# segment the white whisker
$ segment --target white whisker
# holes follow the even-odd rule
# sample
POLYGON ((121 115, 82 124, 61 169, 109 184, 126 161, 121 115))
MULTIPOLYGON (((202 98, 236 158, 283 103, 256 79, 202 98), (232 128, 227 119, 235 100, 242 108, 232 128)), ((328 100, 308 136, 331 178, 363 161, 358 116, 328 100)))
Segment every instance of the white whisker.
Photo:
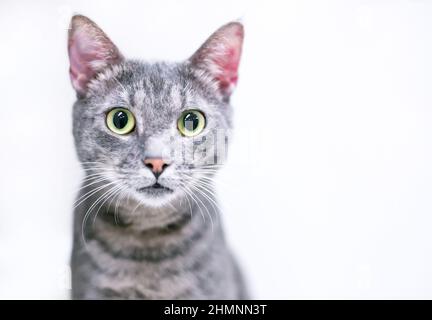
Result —
MULTIPOLYGON (((213 208, 216 214, 216 217, 218 217, 218 212, 219 214, 220 209, 218 205, 210 196, 203 192, 205 191, 202 189, 201 189, 193 183, 191 183, 191 187, 195 189, 198 193, 205 197, 209 202, 210 200, 210 204, 213 208)), ((211 222, 213 223, 212 217, 210 215, 211 222)), ((202 188, 202 186, 200 187, 202 188)), ((213 229, 213 225, 212 226, 213 229)))
MULTIPOLYGON (((96 201, 89 207, 84 216, 82 223, 81 229, 82 237, 84 245, 86 245, 85 232, 85 227, 88 219, 92 211, 96 206, 99 203, 108 195, 112 193, 114 189, 118 188, 118 185, 113 185, 115 186, 110 187, 110 189, 102 194, 102 195, 98 197, 96 201)), ((113 183, 117 183, 117 180, 116 182, 113 183)))

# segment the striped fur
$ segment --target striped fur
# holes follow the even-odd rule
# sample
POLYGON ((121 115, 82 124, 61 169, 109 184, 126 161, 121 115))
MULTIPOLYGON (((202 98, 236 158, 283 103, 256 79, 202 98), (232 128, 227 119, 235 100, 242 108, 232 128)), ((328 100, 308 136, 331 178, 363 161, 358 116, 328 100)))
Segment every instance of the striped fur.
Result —
MULTIPOLYGON (((221 86, 223 67, 217 69, 217 78, 212 72, 216 66, 207 69, 207 63, 225 61, 216 56, 209 59, 205 55, 215 46, 222 55, 224 42, 238 45, 240 40, 226 41, 228 36, 243 36, 241 24, 235 23, 223 27, 205 43, 212 44, 199 50, 191 59, 178 63, 150 63, 126 59, 94 23, 81 15, 72 19, 69 44, 72 82, 77 92, 77 100, 73 108, 73 131, 77 154, 85 173, 85 179, 77 199, 74 215, 74 236, 71 265, 72 269, 72 298, 80 299, 247 299, 246 288, 240 271, 224 239, 219 208, 213 186, 213 179, 224 158, 215 151, 226 146, 231 126, 231 108, 228 97, 235 82, 227 84, 236 72, 230 64, 230 75, 221 86), (202 133, 195 138, 183 137, 177 130, 177 120, 182 111, 196 107, 206 115, 207 124, 202 133), (170 166, 156 180, 173 192, 160 194, 141 193, 142 188, 153 184, 156 178, 143 162, 144 157, 160 155, 167 147, 170 166), (114 133, 106 127, 106 114, 114 107, 128 108, 136 119, 135 131, 123 137, 114 133), (96 37, 97 43, 92 45, 92 37, 96 37), (99 54, 97 50, 110 50, 99 54)), ((236 48, 237 59, 241 48, 236 48)))

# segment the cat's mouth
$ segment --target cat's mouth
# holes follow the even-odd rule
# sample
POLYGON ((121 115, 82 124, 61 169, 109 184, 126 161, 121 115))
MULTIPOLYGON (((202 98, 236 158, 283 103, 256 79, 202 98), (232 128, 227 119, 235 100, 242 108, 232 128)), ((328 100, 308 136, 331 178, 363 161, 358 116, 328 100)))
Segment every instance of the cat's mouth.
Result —
POLYGON ((173 190, 160 184, 157 181, 156 183, 150 186, 145 187, 137 189, 138 192, 143 193, 149 194, 155 196, 159 196, 165 194, 174 192, 173 191, 173 190))

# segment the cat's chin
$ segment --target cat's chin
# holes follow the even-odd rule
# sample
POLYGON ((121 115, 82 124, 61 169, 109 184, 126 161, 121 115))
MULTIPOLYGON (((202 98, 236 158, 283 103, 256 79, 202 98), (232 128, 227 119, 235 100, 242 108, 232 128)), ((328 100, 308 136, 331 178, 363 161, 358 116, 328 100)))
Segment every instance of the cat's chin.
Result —
POLYGON ((153 208, 159 208, 164 207, 170 205, 177 197, 177 193, 172 190, 167 188, 167 189, 154 190, 152 189, 143 188, 136 191, 136 198, 142 205, 147 206, 153 208))

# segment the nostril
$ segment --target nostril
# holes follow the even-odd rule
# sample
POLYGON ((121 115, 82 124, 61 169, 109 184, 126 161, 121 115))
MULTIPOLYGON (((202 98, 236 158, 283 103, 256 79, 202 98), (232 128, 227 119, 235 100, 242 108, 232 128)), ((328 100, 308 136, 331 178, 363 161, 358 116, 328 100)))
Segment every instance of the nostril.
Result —
POLYGON ((149 162, 144 164, 146 165, 145 166, 150 169, 153 170, 153 164, 149 162))
POLYGON ((162 170, 166 169, 169 165, 165 163, 162 165, 162 170))

